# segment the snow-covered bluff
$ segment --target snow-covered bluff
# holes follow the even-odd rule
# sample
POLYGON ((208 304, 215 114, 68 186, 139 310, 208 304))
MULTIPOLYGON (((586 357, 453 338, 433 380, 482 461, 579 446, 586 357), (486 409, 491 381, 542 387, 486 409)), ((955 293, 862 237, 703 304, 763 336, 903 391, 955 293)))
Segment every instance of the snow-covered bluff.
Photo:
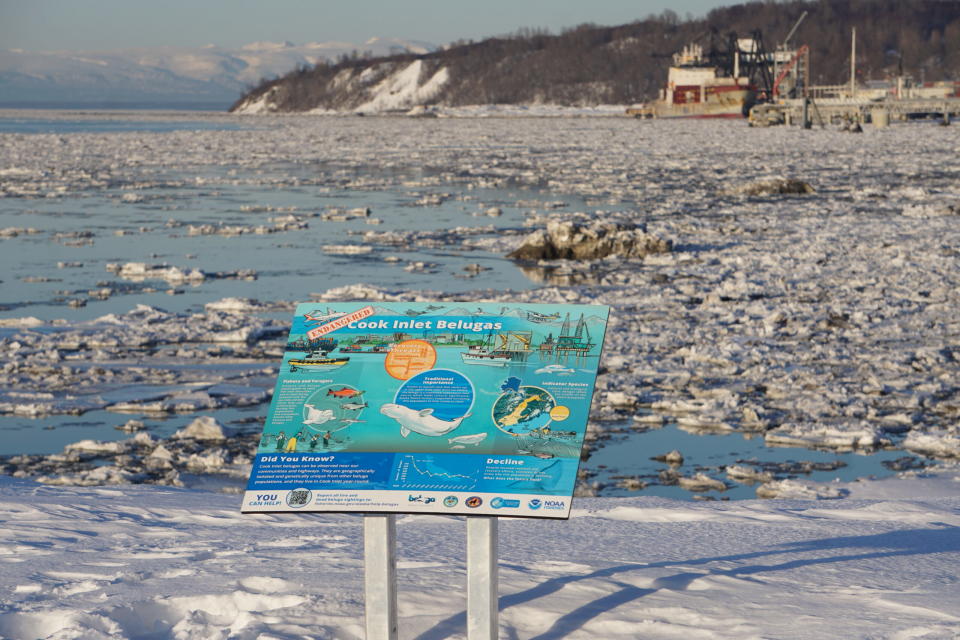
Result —
MULTIPOLYGON (((311 111, 320 112, 343 110, 364 113, 377 113, 401 110, 406 111, 434 101, 450 79, 448 68, 418 59, 411 61, 405 59, 400 61, 390 60, 373 62, 368 66, 348 66, 339 71, 326 83, 317 86, 318 101, 329 106, 316 106, 311 111)), ((285 103, 290 101, 293 90, 290 86, 281 82, 273 85, 264 91, 251 93, 232 108, 234 112, 244 114, 257 114, 291 110, 285 103)))

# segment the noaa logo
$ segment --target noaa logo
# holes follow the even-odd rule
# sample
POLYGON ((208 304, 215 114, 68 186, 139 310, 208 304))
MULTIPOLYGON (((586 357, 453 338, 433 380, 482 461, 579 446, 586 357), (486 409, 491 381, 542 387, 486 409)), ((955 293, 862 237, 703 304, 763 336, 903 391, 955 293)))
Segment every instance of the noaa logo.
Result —
POLYGON ((450 508, 454 507, 458 504, 459 500, 456 496, 451 495, 444 498, 442 504, 446 507, 450 508))
POLYGON ((483 501, 479 496, 471 496, 465 500, 465 505, 470 508, 476 508, 482 505, 483 501))
POLYGON ((532 499, 528 501, 528 508, 532 510, 536 510, 541 508, 542 504, 541 500, 537 499, 532 499))
POLYGON ((551 510, 561 510, 566 508, 565 501, 559 500, 545 500, 543 504, 544 509, 551 510))
POLYGON ((508 508, 516 508, 520 506, 520 501, 512 499, 505 499, 500 497, 496 497, 491 500, 490 505, 493 509, 508 508))
POLYGON ((312 492, 311 490, 303 488, 288 491, 286 498, 286 505, 292 508, 300 508, 309 504, 312 498, 312 492))

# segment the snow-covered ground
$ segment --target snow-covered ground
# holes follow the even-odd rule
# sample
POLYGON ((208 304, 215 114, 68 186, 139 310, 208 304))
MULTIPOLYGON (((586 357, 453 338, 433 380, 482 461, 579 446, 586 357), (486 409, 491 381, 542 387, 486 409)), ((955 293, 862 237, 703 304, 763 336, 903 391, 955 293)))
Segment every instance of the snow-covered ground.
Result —
MULTIPOLYGON (((960 637, 960 503, 957 476, 850 485, 853 497, 839 501, 744 501, 729 503, 688 503, 655 498, 576 499, 570 521, 500 520, 500 637, 529 640, 555 638, 611 639, 944 640, 960 637)), ((156 487, 84 488, 49 487, 22 480, 0 478, 0 637, 12 640, 139 638, 266 640, 363 638, 362 516, 330 514, 240 515, 238 496, 156 487)), ((439 516, 398 516, 400 638, 465 638, 465 519, 439 516)))

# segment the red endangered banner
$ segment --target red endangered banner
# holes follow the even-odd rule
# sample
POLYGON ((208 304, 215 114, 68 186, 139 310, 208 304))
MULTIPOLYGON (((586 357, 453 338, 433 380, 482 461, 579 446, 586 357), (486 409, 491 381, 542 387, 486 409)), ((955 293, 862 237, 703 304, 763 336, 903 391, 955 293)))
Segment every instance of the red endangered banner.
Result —
POLYGON ((336 319, 328 323, 310 330, 307 334, 307 338, 312 340, 332 331, 373 315, 374 311, 373 306, 368 306, 359 310, 336 319))

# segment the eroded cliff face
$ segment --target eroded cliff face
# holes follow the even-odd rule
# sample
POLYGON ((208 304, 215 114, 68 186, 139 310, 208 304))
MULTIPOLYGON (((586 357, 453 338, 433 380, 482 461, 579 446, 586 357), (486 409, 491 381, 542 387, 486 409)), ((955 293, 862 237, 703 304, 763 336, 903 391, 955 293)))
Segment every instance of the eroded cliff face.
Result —
POLYGON ((449 70, 438 61, 412 60, 400 60, 372 61, 368 64, 345 67, 325 75, 319 73, 312 83, 300 83, 279 81, 260 92, 250 94, 233 108, 234 112, 248 114, 283 112, 340 112, 379 113, 397 111, 408 111, 416 107, 434 103, 441 98, 450 78, 449 70))

